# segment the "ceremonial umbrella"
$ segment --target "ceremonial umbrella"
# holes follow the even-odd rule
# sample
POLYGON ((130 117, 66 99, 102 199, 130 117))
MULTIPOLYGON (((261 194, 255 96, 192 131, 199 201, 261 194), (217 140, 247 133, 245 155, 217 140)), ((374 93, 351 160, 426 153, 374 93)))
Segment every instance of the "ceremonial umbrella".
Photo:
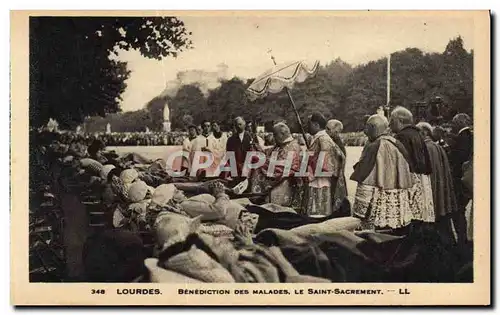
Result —
POLYGON ((305 81, 306 79, 315 75, 319 67, 319 62, 317 61, 312 63, 304 61, 298 61, 277 65, 273 57, 271 57, 275 65, 274 67, 265 72, 254 80, 252 84, 247 88, 246 93, 248 97, 251 101, 267 96, 270 93, 279 93, 284 89, 286 92, 295 113, 307 147, 309 148, 304 128, 290 91, 293 87, 295 83, 299 83, 305 81))

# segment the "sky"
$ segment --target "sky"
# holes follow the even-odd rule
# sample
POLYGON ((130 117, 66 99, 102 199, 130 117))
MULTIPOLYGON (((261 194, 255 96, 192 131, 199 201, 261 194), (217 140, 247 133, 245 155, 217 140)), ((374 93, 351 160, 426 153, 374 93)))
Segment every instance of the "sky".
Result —
POLYGON ((323 64, 338 58, 355 65, 385 57, 390 53, 414 46, 426 52, 443 52, 449 40, 460 35, 467 50, 473 49, 473 20, 462 17, 440 16, 398 17, 365 16, 361 17, 345 16, 281 16, 277 17, 261 16, 180 16, 188 31, 192 32, 193 48, 180 53, 177 58, 169 57, 161 61, 144 58, 136 51, 128 51, 120 52, 118 59, 128 62, 131 75, 127 82, 127 89, 122 95, 121 107, 125 112, 142 108, 149 100, 162 93, 169 81, 175 80, 179 72, 194 70, 213 72, 217 71, 217 66, 223 63, 227 65, 227 75, 248 78, 255 77, 272 66, 271 54, 280 62, 299 60, 318 60, 323 64))

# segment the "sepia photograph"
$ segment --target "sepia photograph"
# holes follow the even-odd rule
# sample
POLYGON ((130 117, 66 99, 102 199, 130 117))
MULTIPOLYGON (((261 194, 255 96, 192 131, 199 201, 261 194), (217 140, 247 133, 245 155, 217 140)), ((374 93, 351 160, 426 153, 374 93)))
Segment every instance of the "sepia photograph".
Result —
POLYGON ((173 305, 203 304, 213 297, 216 305, 238 304, 260 305, 275 298, 274 304, 333 305, 354 299, 352 304, 440 304, 439 295, 422 302, 421 298, 448 284, 455 304, 489 304, 490 247, 490 154, 489 11, 353 11, 155 12, 20 11, 11 13, 12 41, 12 91, 12 132, 13 142, 12 183, 11 259, 20 265, 12 269, 14 299, 25 304, 106 304, 105 299, 113 299, 112 304, 142 303, 173 305), (35 297, 34 288, 51 288, 81 292, 58 300, 55 296, 35 297))

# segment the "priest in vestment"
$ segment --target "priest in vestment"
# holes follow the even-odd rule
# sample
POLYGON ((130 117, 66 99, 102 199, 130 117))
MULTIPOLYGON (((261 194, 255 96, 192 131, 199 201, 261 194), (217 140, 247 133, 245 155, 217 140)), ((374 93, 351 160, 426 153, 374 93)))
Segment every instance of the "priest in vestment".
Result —
POLYGON ((282 206, 293 208, 298 211, 303 205, 303 196, 304 192, 303 179, 296 175, 300 172, 301 156, 302 149, 297 140, 292 137, 289 127, 284 123, 279 123, 273 126, 273 135, 276 142, 275 146, 266 151, 266 161, 263 166, 251 172, 250 181, 254 192, 260 192, 269 191, 268 202, 282 206))
POLYGON ((333 158, 337 161, 334 165, 332 183, 333 205, 342 204, 342 211, 338 211, 337 216, 349 216, 351 212, 350 204, 347 198, 347 188, 345 174, 345 166, 347 158, 345 145, 339 135, 343 128, 343 124, 338 120, 333 119, 327 122, 326 131, 335 144, 333 152, 333 158))
POLYGON ((369 139, 363 150, 359 161, 354 167, 354 171, 350 179, 358 182, 353 207, 352 216, 362 219, 362 228, 376 230, 387 229, 395 231, 402 231, 413 221, 413 213, 411 207, 412 190, 415 183, 408 162, 408 155, 402 144, 389 134, 387 119, 383 116, 377 115, 371 115, 366 122, 365 133, 369 139))
POLYGON ((431 223, 435 223, 435 218, 431 180, 430 176, 432 171, 429 153, 424 140, 419 130, 413 123, 413 115, 409 110, 403 107, 397 107, 391 112, 390 119, 390 128, 395 133, 394 137, 402 143, 408 153, 410 168, 414 176, 416 183, 413 191, 412 204, 413 216, 416 221, 431 223))
POLYGON ((325 130, 327 122, 323 115, 319 113, 314 113, 309 120, 309 131, 313 136, 310 148, 312 155, 309 159, 308 173, 309 173, 307 196, 309 201, 304 209, 309 216, 326 217, 334 216, 337 211, 342 207, 347 192, 344 189, 331 191, 335 180, 333 179, 338 177, 342 166, 337 157, 344 155, 340 149, 330 137, 325 130))
POLYGON ((436 143, 432 140, 433 128, 429 123, 421 122, 416 124, 425 140, 425 143, 429 152, 432 172, 430 177, 431 181, 433 200, 437 227, 438 231, 448 243, 455 243, 455 238, 452 230, 451 217, 457 210, 457 206, 453 184, 453 178, 447 154, 443 147, 436 143))

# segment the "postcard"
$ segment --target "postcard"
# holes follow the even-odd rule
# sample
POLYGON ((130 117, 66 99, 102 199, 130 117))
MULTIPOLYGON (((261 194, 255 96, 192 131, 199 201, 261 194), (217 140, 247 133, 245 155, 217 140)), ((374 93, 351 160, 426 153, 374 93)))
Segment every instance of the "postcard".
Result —
POLYGON ((463 305, 488 306, 491 302, 490 11, 11 11, 11 303, 15 305, 137 305, 216 306, 463 305))

